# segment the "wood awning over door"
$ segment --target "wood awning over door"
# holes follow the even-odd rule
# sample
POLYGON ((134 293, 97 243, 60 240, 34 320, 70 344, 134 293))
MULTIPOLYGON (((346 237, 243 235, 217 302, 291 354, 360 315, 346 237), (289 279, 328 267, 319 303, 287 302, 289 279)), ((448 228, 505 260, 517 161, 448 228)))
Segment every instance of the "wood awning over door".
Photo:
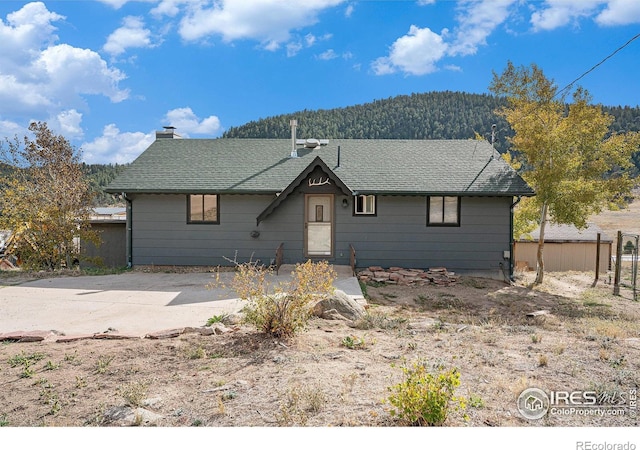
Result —
MULTIPOLYGON (((316 191, 319 193, 339 192, 345 195, 353 195, 353 191, 329 168, 318 155, 258 216, 257 217, 257 225, 266 218, 299 187, 302 187, 306 181, 308 189, 317 187, 316 191), (313 174, 321 174, 321 176, 317 175, 312 177, 313 174)), ((306 188, 304 192, 309 192, 306 188)))

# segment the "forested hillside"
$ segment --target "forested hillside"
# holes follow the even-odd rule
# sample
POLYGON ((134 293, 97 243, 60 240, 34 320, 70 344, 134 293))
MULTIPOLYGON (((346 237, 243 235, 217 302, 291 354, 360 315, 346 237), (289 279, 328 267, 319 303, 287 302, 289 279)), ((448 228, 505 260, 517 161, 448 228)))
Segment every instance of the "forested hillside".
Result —
MULTIPOLYGON (((477 133, 490 139, 492 124, 497 124, 496 147, 500 152, 507 149, 506 138, 513 133, 506 121, 496 115, 495 111, 505 104, 505 100, 491 95, 444 91, 399 96, 354 106, 324 110, 306 110, 265 118, 237 127, 231 127, 223 134, 224 138, 290 138, 289 118, 298 120, 297 136, 301 138, 319 138, 416 139, 471 139, 477 133)), ((612 131, 640 131, 640 108, 618 107, 604 107, 605 111, 617 118, 612 127, 612 131)), ((640 157, 635 164, 640 168, 640 157)))
MULTIPOLYGON (((88 165, 83 163, 83 171, 88 176, 92 189, 95 193, 94 206, 105 206, 115 204, 116 202, 112 195, 104 193, 104 187, 112 181, 127 165, 95 164, 88 165)), ((0 162, 0 188, 4 185, 5 180, 9 178, 15 169, 13 167, 0 162)))
POLYGON ((115 200, 112 195, 104 192, 104 188, 121 172, 127 167, 127 165, 117 164, 113 165, 109 164, 90 164, 90 165, 83 163, 83 167, 84 171, 88 177, 92 188, 95 193, 95 200, 94 202, 96 206, 104 206, 114 204, 115 200))
MULTIPOLYGON (((490 139, 492 124, 496 124, 496 148, 502 152, 508 148, 507 137, 512 135, 512 130, 504 120, 496 115, 495 111, 505 104, 503 99, 489 95, 445 91, 406 95, 383 99, 364 104, 325 110, 306 110, 265 118, 236 127, 231 127, 224 133, 223 138, 289 138, 291 134, 289 120, 295 118, 298 122, 297 134, 299 138, 335 139, 340 138, 390 139, 472 139, 478 134, 490 139)), ((96 194, 96 206, 114 204, 113 196, 103 193, 103 188, 124 169, 127 165, 82 164, 96 194)), ((616 118, 611 131, 640 131, 640 107, 616 106, 602 108, 616 118)), ((11 167, 0 164, 0 183, 12 171, 11 167)), ((633 155, 638 174, 640 172, 640 152, 633 155)))

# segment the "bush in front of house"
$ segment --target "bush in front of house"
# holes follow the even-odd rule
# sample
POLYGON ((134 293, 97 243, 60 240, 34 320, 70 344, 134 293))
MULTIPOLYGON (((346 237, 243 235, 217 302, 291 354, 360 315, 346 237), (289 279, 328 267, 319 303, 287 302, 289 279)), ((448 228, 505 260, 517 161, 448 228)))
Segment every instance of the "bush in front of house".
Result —
POLYGON ((248 304, 244 309, 246 322, 256 326, 258 330, 278 338, 284 338, 291 337, 306 326, 311 316, 311 305, 315 300, 326 296, 333 292, 333 281, 336 277, 335 271, 326 261, 314 262, 309 260, 302 264, 296 264, 291 281, 273 286, 269 281, 270 269, 261 267, 253 263, 239 264, 232 283, 233 288, 243 300, 247 300, 248 304))
POLYGON ((464 399, 454 395, 456 389, 460 384, 460 374, 456 368, 445 370, 442 366, 437 367, 435 373, 430 372, 423 361, 417 361, 408 366, 401 367, 404 377, 402 382, 388 388, 391 393, 387 400, 392 406, 389 413, 397 418, 404 424, 414 426, 439 426, 444 423, 452 410, 461 410, 467 408, 464 399))

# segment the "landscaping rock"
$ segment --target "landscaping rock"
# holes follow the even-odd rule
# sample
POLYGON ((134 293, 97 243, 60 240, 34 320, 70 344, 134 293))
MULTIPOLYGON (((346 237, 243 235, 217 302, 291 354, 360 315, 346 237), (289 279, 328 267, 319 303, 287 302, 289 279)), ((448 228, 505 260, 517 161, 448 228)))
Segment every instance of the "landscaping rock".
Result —
POLYGON ((243 321, 244 317, 243 314, 239 313, 231 313, 229 314, 224 316, 222 320, 222 323, 228 326, 235 325, 240 325, 243 321))
POLYGON ((171 338, 176 337, 184 333, 185 329, 183 328, 179 328, 175 329, 172 329, 159 331, 147 334, 145 337, 149 339, 160 339, 171 338))
POLYGON ((391 267, 387 270, 377 266, 372 266, 366 270, 360 271, 357 275, 359 280, 363 282, 373 281, 377 283, 405 285, 423 285, 431 283, 441 286, 448 286, 455 283, 458 279, 458 276, 443 267, 437 267, 431 268, 426 271, 422 269, 412 268, 406 269, 399 267, 391 267))
POLYGON ((212 330, 213 328, 213 333, 217 335, 225 334, 230 332, 233 331, 222 323, 216 323, 211 326, 212 330))
POLYGON ((364 316, 366 312, 365 308, 342 291, 337 289, 332 296, 321 300, 314 306, 312 311, 313 315, 323 318, 330 318, 330 320, 335 320, 335 318, 341 318, 355 321, 360 319, 364 316))
POLYGON ((39 342, 50 338, 56 335, 51 331, 44 331, 38 330, 36 331, 19 331, 1 334, 0 335, 0 341, 11 341, 23 343, 34 342, 39 342))

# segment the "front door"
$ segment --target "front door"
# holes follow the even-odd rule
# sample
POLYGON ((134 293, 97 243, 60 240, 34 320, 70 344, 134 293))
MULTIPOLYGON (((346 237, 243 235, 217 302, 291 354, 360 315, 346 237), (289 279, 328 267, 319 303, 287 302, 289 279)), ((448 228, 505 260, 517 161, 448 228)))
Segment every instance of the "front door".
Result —
POLYGON ((306 195, 305 220, 305 252, 307 257, 318 257, 322 256, 329 257, 333 255, 333 209, 334 197, 330 194, 322 195, 306 195))

